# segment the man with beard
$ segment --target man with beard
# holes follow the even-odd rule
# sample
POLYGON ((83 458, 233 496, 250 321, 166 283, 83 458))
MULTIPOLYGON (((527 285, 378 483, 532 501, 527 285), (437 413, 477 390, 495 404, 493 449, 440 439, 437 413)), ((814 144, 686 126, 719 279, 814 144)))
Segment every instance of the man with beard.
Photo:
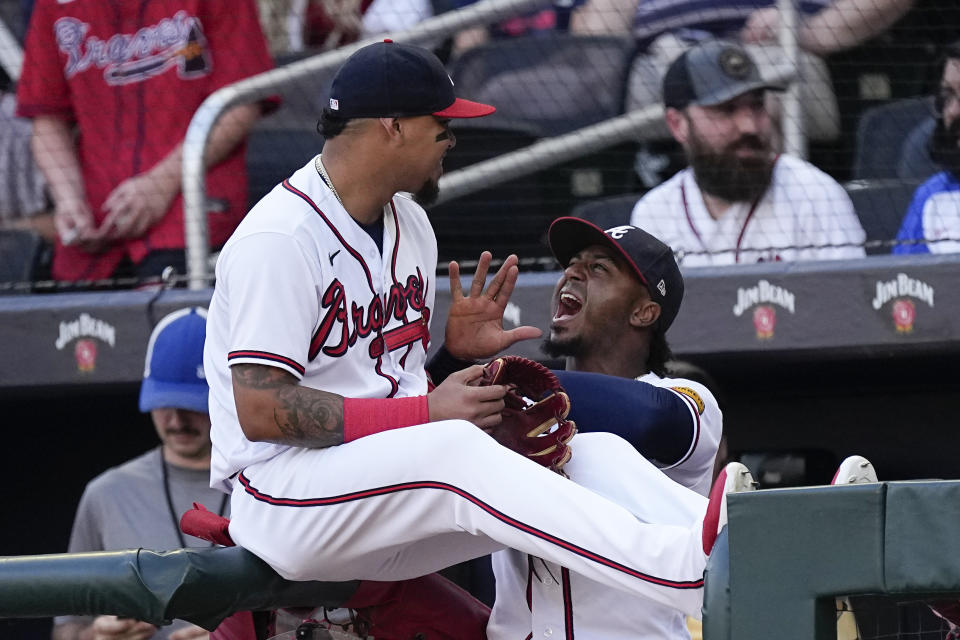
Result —
MULTIPOLYGON (((229 502, 222 493, 208 486, 211 452, 208 388, 202 363, 206 326, 206 311, 201 308, 185 308, 169 314, 157 324, 148 342, 144 374, 139 399, 140 410, 150 415, 161 445, 98 476, 87 485, 79 504, 69 543, 69 552, 87 552, 147 548, 159 550, 210 546, 208 542, 183 534, 179 527, 180 515, 196 501, 227 516, 229 502)), ((53 634, 54 640, 92 639, 97 640, 191 640, 208 637, 205 630, 180 620, 160 629, 146 622, 107 616, 93 618, 68 616, 56 618, 53 634)))
POLYGON ((935 101, 938 118, 930 143, 930 157, 945 170, 930 178, 917 188, 897 236, 898 243, 892 251, 896 254, 925 253, 954 253, 960 251, 960 40, 947 46, 940 85, 935 101))
POLYGON ((673 248, 685 266, 696 266, 775 261, 844 259, 864 256, 865 233, 843 188, 830 177, 806 161, 773 151, 774 127, 764 101, 764 91, 783 89, 764 81, 746 50, 736 43, 712 39, 686 51, 672 63, 662 81, 666 122, 674 138, 682 145, 690 166, 648 193, 635 205, 630 223, 643 228, 673 248))

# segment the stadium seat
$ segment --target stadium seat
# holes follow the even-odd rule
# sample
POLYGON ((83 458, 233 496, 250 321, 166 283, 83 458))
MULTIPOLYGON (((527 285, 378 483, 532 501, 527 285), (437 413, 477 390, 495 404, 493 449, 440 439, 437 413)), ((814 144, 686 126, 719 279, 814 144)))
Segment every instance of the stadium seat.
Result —
POLYGON ((246 165, 248 176, 248 206, 252 207, 277 184, 281 182, 302 166, 312 157, 321 151, 324 139, 314 129, 298 128, 276 128, 255 126, 247 138, 246 165))
POLYGON ((867 255, 889 254, 914 191, 920 182, 916 180, 908 181, 893 179, 885 180, 861 180, 848 182, 844 186, 854 205, 857 214, 866 233, 867 241, 867 255))
POLYGON ((936 124, 935 118, 931 117, 914 127, 904 141, 896 177, 906 180, 925 179, 942 170, 930 157, 928 145, 936 124))
POLYGON ((635 50, 633 39, 626 36, 582 36, 559 32, 500 39, 469 49, 449 64, 451 74, 461 95, 496 106, 500 114, 512 120, 523 120, 541 129, 545 135, 555 136, 622 114, 629 66, 635 50))
POLYGON ((857 126, 853 172, 852 179, 857 180, 884 179, 896 178, 906 139, 909 133, 919 124, 931 118, 930 98, 907 98, 870 108, 863 112, 857 126))
MULTIPOLYGON (((262 118, 257 124, 257 128, 268 129, 305 128, 314 129, 323 108, 327 105, 330 87, 336 68, 332 68, 322 72, 313 73, 309 78, 302 78, 292 81, 280 89, 279 94, 281 100, 279 108, 262 118)), ((314 51, 283 54, 277 57, 276 62, 278 68, 293 64, 321 52, 314 51)))
MULTIPOLYGON (((622 115, 629 66, 636 47, 631 38, 618 36, 583 36, 560 32, 500 39, 469 49, 450 63, 449 68, 459 94, 497 106, 498 112, 484 119, 486 126, 524 128, 531 137, 556 137, 622 115)), ((639 143, 629 141, 563 163, 536 175, 537 186, 529 189, 539 192, 542 203, 529 202, 522 210, 541 209, 526 218, 530 226, 519 231, 526 237, 523 245, 549 258, 542 236, 552 218, 568 215, 580 203, 590 199, 635 191, 639 181, 633 166, 639 143), (531 246, 535 226, 538 240, 531 246)), ((459 147, 450 159, 464 152, 459 147)))
MULTIPOLYGON (((46 243, 40 235, 33 231, 25 230, 3 229, 0 233, 0 284, 23 283, 30 282, 36 279, 36 273, 47 248, 46 243)), ((24 289, 5 286, 0 287, 0 293, 25 293, 24 289)))
MULTIPOLYGON (((544 185, 546 172, 540 172, 493 186, 429 208, 429 214, 438 239, 439 263, 443 265, 450 260, 474 260, 485 249, 501 258, 510 253, 526 258, 550 255, 541 239, 548 225, 547 195, 544 185)), ((452 126, 458 145, 444 160, 444 171, 449 173, 526 147, 540 139, 540 132, 523 122, 513 122, 503 119, 480 118, 454 121, 452 126)))
POLYGON ((621 225, 629 224, 632 210, 637 201, 642 197, 643 193, 630 193, 592 200, 579 204, 573 210, 571 215, 589 221, 603 229, 607 229, 621 225))

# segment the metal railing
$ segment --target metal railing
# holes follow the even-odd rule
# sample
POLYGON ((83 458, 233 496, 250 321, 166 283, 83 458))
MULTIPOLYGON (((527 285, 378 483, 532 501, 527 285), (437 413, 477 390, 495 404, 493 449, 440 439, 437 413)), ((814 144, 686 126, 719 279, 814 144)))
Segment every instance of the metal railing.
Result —
POLYGON ((23 62, 23 51, 18 40, 4 20, 0 19, 0 65, 11 80, 15 83, 19 80, 21 73, 23 62))
MULTIPOLYGON (((802 124, 803 120, 799 83, 794 82, 790 84, 782 99, 782 120, 784 144, 784 152, 802 158, 807 158, 807 146, 802 124)), ((779 45, 783 50, 788 64, 795 70, 800 69, 799 60, 800 53, 797 36, 798 14, 795 0, 777 0, 777 5, 781 19, 778 35, 779 45)))
POLYGON ((200 289, 208 284, 208 242, 203 155, 212 128, 225 111, 235 105, 269 97, 295 81, 339 67, 354 51, 367 45, 388 38, 412 44, 424 44, 441 39, 469 27, 488 24, 527 11, 549 5, 552 0, 484 0, 474 5, 426 20, 410 30, 400 34, 383 34, 249 78, 221 89, 210 95, 199 108, 190 123, 184 140, 182 169, 186 255, 189 289, 200 289))
MULTIPOLYGON (((382 35, 359 42, 255 76, 219 90, 207 98, 194 115, 185 137, 183 155, 183 186, 187 276, 189 289, 202 289, 209 283, 209 258, 203 163, 203 153, 211 130, 220 116, 233 105, 272 96, 295 81, 338 67, 357 49, 387 37, 411 44, 426 44, 468 27, 487 24, 502 18, 550 4, 550 0, 484 0, 469 7, 432 18, 401 34, 382 35)), ((440 203, 476 192, 495 184, 527 175, 632 139, 641 139, 658 126, 663 118, 663 105, 652 105, 561 136, 543 140, 523 149, 452 172, 442 177, 440 203)), ((773 82, 789 82, 797 75, 795 67, 767 79, 773 82)), ((803 147, 801 129, 788 133, 793 149, 803 147)), ((800 107, 794 94, 794 106, 784 105, 788 114, 800 107)), ((780 0, 782 5, 793 0, 780 0)), ((792 59, 796 56, 795 41, 792 59)))

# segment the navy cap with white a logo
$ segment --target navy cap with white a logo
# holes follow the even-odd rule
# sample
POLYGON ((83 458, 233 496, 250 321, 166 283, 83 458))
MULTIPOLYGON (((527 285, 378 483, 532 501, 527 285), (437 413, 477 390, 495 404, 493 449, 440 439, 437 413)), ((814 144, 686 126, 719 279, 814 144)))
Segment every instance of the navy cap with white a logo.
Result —
POLYGON ((555 257, 562 266, 566 267, 573 255, 594 244, 610 246, 619 252, 632 267, 639 280, 648 290, 652 300, 661 305, 660 328, 664 333, 673 322, 680 308, 684 291, 684 281, 671 248, 654 236, 639 228, 631 225, 622 225, 605 230, 585 220, 574 217, 560 217, 552 223, 548 233, 550 247, 555 257))
POLYGON ((359 118, 402 117, 432 115, 443 118, 474 118, 488 115, 497 110, 492 106, 455 97, 453 82, 439 58, 427 49, 386 40, 360 48, 346 60, 333 79, 329 99, 329 112, 338 117, 346 119, 359 118))

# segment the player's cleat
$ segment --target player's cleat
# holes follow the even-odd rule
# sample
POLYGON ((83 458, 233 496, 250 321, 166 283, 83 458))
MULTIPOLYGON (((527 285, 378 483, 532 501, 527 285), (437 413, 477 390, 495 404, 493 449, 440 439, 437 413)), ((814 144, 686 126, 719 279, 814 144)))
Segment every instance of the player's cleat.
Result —
POLYGON ((871 483, 878 482, 878 477, 872 463, 864 457, 857 455, 853 455, 848 457, 841 462, 830 485, 858 484, 871 483))
MULTIPOLYGON (((830 485, 839 485, 873 483, 878 482, 878 477, 872 464, 864 456, 854 455, 848 457, 841 462, 832 480, 830 485)), ((861 636, 852 604, 849 598, 837 598, 837 640, 859 640, 861 636)))
POLYGON ((747 467, 740 462, 730 462, 722 470, 715 481, 710 493, 708 507, 703 521, 702 540, 704 553, 709 555, 720 532, 727 524, 727 494, 755 490, 758 486, 747 467))

